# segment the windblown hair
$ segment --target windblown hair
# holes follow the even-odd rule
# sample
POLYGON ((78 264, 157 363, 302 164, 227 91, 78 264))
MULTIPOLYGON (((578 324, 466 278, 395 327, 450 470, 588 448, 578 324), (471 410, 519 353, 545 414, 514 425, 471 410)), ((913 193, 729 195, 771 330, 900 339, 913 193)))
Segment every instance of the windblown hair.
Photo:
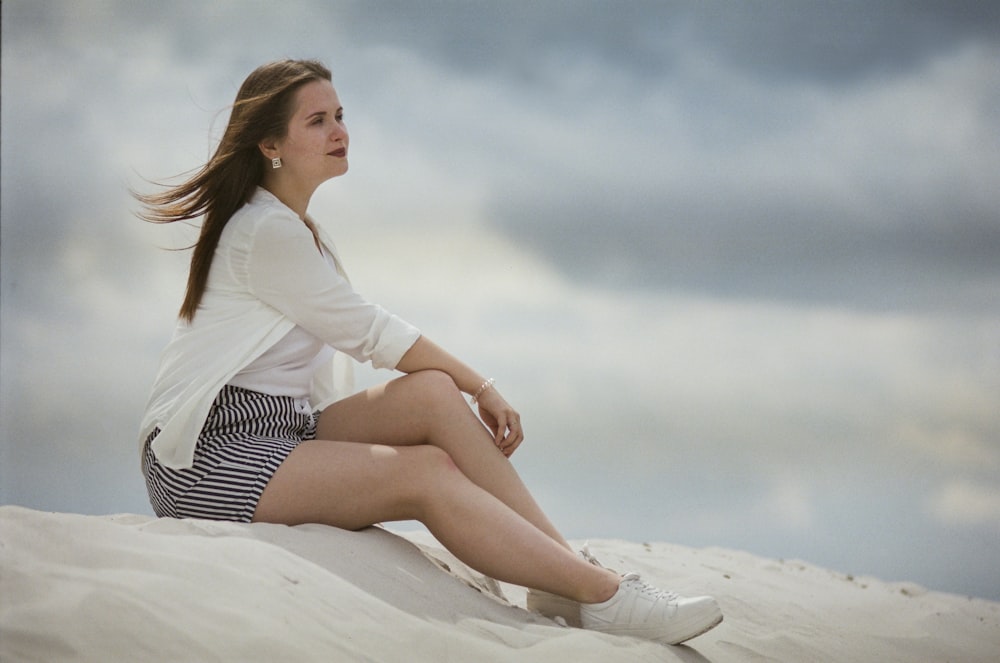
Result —
POLYGON ((224 227, 235 212, 249 201, 264 175, 267 161, 257 145, 264 140, 285 137, 294 106, 294 95, 302 85, 315 80, 332 80, 331 72, 320 62, 312 60, 284 60, 262 65, 248 76, 237 93, 225 132, 211 159, 183 183, 152 194, 132 193, 146 207, 137 215, 152 223, 168 223, 193 220, 203 216, 199 237, 192 254, 185 298, 178 315, 188 322, 192 321, 203 297, 213 257, 224 227))

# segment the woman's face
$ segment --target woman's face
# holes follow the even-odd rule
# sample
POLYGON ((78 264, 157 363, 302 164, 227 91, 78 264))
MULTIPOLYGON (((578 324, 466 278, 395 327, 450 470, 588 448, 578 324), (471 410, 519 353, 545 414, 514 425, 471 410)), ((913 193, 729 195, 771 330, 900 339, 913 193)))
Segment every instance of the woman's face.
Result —
POLYGON ((348 169, 347 153, 349 144, 349 136, 343 120, 343 110, 336 92, 330 81, 318 80, 304 84, 295 94, 295 109, 289 123, 286 136, 274 143, 282 161, 281 176, 297 178, 299 185, 313 188, 327 180, 345 173, 348 169))

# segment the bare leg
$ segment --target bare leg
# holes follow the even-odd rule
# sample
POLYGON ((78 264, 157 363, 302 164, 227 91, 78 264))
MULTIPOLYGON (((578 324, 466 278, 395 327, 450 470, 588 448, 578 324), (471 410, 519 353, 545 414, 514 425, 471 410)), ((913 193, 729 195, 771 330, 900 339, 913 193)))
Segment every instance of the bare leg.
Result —
POLYGON ((498 499, 468 479, 445 452, 433 446, 393 447, 360 443, 314 440, 301 443, 282 463, 264 491, 253 520, 290 524, 317 522, 353 530, 386 520, 416 519, 424 523, 443 545, 469 566, 500 580, 544 590, 584 602, 604 601, 616 592, 620 580, 615 573, 588 564, 498 499))
POLYGON ((468 406, 452 378, 443 372, 430 370, 413 373, 331 405, 320 416, 317 438, 399 446, 430 444, 447 452, 465 476, 497 498, 565 548, 570 549, 569 545, 537 504, 509 461, 495 446, 491 435, 468 406))

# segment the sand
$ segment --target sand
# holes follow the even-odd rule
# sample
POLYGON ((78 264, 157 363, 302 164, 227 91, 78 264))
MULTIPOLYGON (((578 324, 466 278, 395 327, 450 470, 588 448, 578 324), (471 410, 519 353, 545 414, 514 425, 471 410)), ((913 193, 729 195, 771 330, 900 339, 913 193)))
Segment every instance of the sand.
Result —
POLYGON ((1000 661, 1000 603, 928 591, 916 585, 848 576, 802 562, 765 559, 738 551, 592 539, 590 548, 605 564, 620 571, 636 570, 655 584, 686 594, 710 593, 718 598, 725 614, 723 625, 683 646, 672 647, 565 627, 524 610, 524 589, 491 581, 461 564, 426 533, 397 534, 377 527, 354 533, 318 525, 292 527, 160 519, 137 515, 87 516, 0 506, 0 661, 381 661, 541 661, 799 661, 924 661, 1000 661))

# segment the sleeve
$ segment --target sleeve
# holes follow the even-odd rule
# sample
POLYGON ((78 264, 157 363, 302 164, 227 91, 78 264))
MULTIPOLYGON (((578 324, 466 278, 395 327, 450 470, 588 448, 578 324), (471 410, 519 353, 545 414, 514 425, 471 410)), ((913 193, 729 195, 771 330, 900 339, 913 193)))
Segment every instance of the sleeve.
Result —
POLYGON ((369 361, 377 368, 394 368, 420 335, 419 330, 377 305, 367 301, 355 292, 347 279, 329 264, 318 248, 311 231, 302 223, 282 216, 269 216, 256 225, 246 258, 247 282, 251 293, 329 345, 360 362, 369 361))

